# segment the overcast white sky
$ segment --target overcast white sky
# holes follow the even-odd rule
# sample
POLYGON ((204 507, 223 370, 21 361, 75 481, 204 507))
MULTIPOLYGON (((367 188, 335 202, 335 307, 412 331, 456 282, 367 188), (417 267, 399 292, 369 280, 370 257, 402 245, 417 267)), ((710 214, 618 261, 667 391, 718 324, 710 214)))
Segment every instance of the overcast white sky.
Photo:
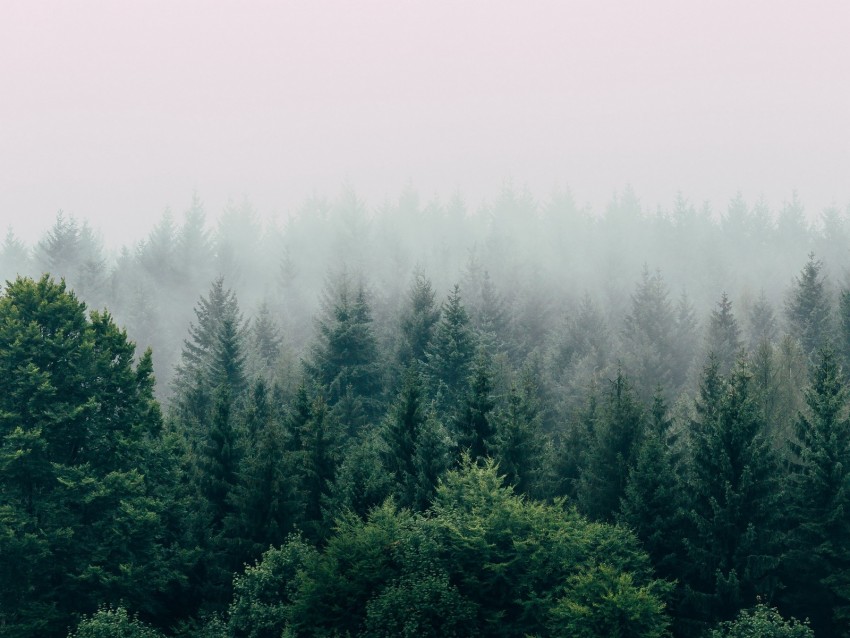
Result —
POLYGON ((100 226, 109 243, 138 241, 168 205, 180 214, 196 190, 214 216, 229 199, 248 197, 262 214, 286 215, 314 191, 333 195, 347 181, 372 205, 397 195, 409 181, 426 197, 461 190, 471 204, 496 195, 505 179, 529 188, 542 199, 556 186, 569 186, 579 202, 601 209, 615 191, 630 182, 647 208, 670 205, 678 189, 697 202, 708 199, 720 210, 739 188, 750 201, 762 195, 776 207, 796 188, 810 212, 850 201, 850 2, 840 0, 798 2, 753 0, 533 1, 353 0, 286 2, 187 0, 21 1, 0 1, 0 231, 10 224, 30 242, 48 228, 59 209, 100 226))

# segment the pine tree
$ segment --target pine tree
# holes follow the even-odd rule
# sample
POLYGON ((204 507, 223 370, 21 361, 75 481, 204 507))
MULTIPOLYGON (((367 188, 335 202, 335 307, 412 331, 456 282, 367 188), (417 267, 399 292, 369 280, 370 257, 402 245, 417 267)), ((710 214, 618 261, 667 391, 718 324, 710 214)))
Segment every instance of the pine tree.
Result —
POLYGON ((384 423, 382 433, 385 446, 382 456, 383 465, 394 479, 396 502, 400 507, 410 507, 415 503, 418 474, 416 465, 416 453, 426 417, 423 390, 416 367, 411 365, 406 373, 403 386, 384 423))
POLYGON ((755 349, 762 341, 766 341, 770 343, 774 342, 778 336, 778 329, 775 314, 772 306, 767 299, 763 289, 759 297, 750 309, 749 318, 749 345, 750 349, 755 349))
POLYGON ((808 261, 796 279, 787 301, 785 310, 790 332, 800 343, 806 356, 812 357, 819 348, 829 342, 832 336, 832 310, 825 279, 821 274, 823 266, 821 261, 815 259, 814 253, 810 253, 808 261))
POLYGON ((792 469, 788 483, 791 531, 789 552, 785 560, 789 586, 784 596, 794 614, 811 618, 815 630, 822 635, 848 635, 847 623, 850 618, 850 518, 850 420, 848 416, 848 393, 837 357, 830 348, 822 348, 818 354, 818 362, 812 371, 811 384, 805 394, 806 410, 799 414, 792 446, 792 469))
POLYGON ((675 454, 668 443, 671 437, 672 424, 667 415, 667 409, 661 392, 657 391, 654 398, 646 433, 636 452, 634 466, 629 474, 617 519, 633 530, 648 553, 659 575, 668 578, 676 578, 684 552, 683 540, 685 527, 682 492, 679 478, 677 474, 675 454))
POLYGON ((361 403, 368 419, 379 413, 381 402, 381 382, 377 343, 373 332, 371 312, 365 288, 362 283, 355 287, 349 276, 344 274, 325 291, 322 314, 316 322, 317 334, 304 365, 307 374, 327 392, 327 404, 333 408, 349 393, 361 403))
POLYGON ((460 449, 466 451, 472 460, 481 460, 489 456, 494 443, 493 439, 495 432, 492 412, 495 406, 495 402, 492 393, 492 376, 489 359, 482 350, 476 358, 473 369, 467 398, 460 417, 456 423, 457 438, 460 449))
POLYGON ((462 302, 459 285, 455 286, 442 306, 441 317, 426 350, 426 369, 434 392, 438 397, 438 407, 443 418, 453 416, 459 408, 461 400, 466 394, 475 354, 475 343, 468 314, 462 302))
POLYGON ((496 411, 493 417, 495 424, 495 434, 493 447, 493 456, 499 466, 500 473, 504 474, 507 484, 512 485, 518 494, 537 495, 542 473, 541 461, 543 453, 544 442, 540 434, 540 412, 535 398, 536 390, 532 378, 524 376, 519 387, 513 386, 508 397, 506 406, 496 411))
POLYGON ((725 377, 731 370, 739 354, 743 344, 740 338, 740 329, 732 310, 732 304, 725 292, 723 292, 715 310, 712 311, 706 338, 706 350, 715 354, 717 361, 719 373, 725 377))
POLYGON ((94 612, 100 603, 124 601, 149 615, 163 612, 158 592, 171 589, 178 577, 168 556, 162 518, 167 505, 156 487, 157 472, 164 482, 169 466, 157 450, 162 424, 159 408, 153 398, 152 360, 149 350, 136 361, 135 346, 104 311, 85 315, 85 306, 74 295, 45 275, 38 281, 20 278, 9 284, 0 299, 0 530, 0 625, 4 634, 19 636, 47 636, 64 634, 74 614, 94 612))
POLYGON ((189 325, 189 338, 185 339, 180 361, 173 384, 176 395, 175 400, 184 419, 199 421, 205 419, 210 407, 213 390, 222 383, 227 386, 233 400, 237 400, 245 387, 243 369, 244 356, 242 346, 244 327, 236 296, 232 290, 225 289, 223 277, 214 281, 206 298, 202 296, 195 308, 196 322, 189 325))
POLYGON ((397 357, 399 364, 404 367, 408 366, 412 361, 424 361, 427 347, 433 335, 435 327, 440 318, 440 310, 435 303, 435 294, 430 281, 418 270, 414 275, 414 281, 407 295, 407 307, 402 311, 401 322, 401 339, 398 350, 397 357))
POLYGON ((686 489, 690 497, 689 518, 694 530, 685 543, 693 571, 684 575, 690 614, 699 619, 730 618, 742 607, 755 602, 758 596, 771 597, 776 589, 776 570, 779 552, 778 539, 779 535, 776 479, 778 468, 767 439, 763 419, 751 395, 750 386, 751 377, 746 360, 740 359, 727 382, 717 373, 717 360, 710 359, 703 376, 692 445, 691 470, 686 489))
POLYGON ((624 495, 629 474, 634 464, 638 448, 644 434, 645 420, 643 405, 635 398, 631 383, 619 369, 617 376, 611 383, 603 409, 595 422, 589 449, 578 483, 578 503, 583 512, 591 518, 600 521, 612 521, 620 507, 620 500, 624 495))
POLYGON ((632 296, 632 308, 624 323, 623 336, 626 354, 624 368, 632 379, 636 380, 636 389, 638 396, 644 400, 649 400, 656 386, 660 385, 672 392, 678 390, 673 384, 675 357, 673 342, 676 324, 674 310, 669 299, 669 290, 659 271, 650 275, 648 268, 644 267, 641 280, 632 296))

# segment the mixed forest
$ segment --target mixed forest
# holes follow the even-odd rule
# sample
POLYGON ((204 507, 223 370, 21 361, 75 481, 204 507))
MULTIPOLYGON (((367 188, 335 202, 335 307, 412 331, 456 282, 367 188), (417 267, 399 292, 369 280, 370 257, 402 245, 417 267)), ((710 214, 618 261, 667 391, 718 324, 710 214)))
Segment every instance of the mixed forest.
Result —
POLYGON ((146 238, 133 245, 105 247, 96 229, 62 212, 33 246, 21 241, 10 228, 0 251, 0 521, 0 635, 13 637, 548 636, 686 637, 850 635, 850 207, 808 215, 796 195, 777 210, 737 195, 720 211, 678 197, 669 209, 646 210, 628 187, 598 214, 577 205, 566 191, 541 200, 507 185, 493 200, 471 209, 461 197, 423 201, 412 188, 376 207, 367 207, 349 187, 331 199, 314 198, 281 225, 263 223, 246 200, 212 218, 197 195, 178 215, 167 211, 146 238))

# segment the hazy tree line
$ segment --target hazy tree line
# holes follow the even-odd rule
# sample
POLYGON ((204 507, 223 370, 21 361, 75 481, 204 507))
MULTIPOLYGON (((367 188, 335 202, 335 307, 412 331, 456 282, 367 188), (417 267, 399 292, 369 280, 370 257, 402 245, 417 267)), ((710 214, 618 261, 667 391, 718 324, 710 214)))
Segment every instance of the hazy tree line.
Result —
POLYGON ((850 613, 850 427, 845 370, 850 362, 850 292, 845 277, 850 219, 833 209, 810 227, 796 197, 776 213, 736 196, 719 219, 679 197, 671 210, 646 214, 628 189, 599 217, 577 207, 566 193, 537 204, 528 193, 507 190, 471 215, 459 197, 446 204, 421 202, 412 190, 372 212, 348 189, 334 201, 313 200, 283 228, 263 227, 247 203, 228 209, 211 231, 198 198, 179 219, 167 214, 143 242, 109 254, 90 227, 62 214, 37 244, 29 248, 8 232, 0 257, 8 282, 0 301, 0 620, 3 635, 151 636, 534 635, 601 636, 849 635, 850 613))

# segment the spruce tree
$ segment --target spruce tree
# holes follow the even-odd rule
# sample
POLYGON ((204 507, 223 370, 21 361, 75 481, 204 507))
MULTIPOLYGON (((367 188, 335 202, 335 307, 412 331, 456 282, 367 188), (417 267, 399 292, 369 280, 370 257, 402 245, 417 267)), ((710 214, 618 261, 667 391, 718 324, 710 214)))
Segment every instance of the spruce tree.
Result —
POLYGON ((417 271, 414 276, 414 280, 407 295, 407 304, 401 314, 401 337, 397 353, 397 359, 400 366, 404 369, 413 361, 424 361, 427 347, 433 335, 436 325, 440 318, 440 310, 435 303, 435 294, 430 281, 422 272, 417 271))
POLYGON ((783 596, 794 614, 811 618, 815 631, 827 635, 848 635, 848 621, 850 617, 850 476, 850 421, 848 417, 848 390, 835 353, 829 347, 819 350, 817 365, 813 367, 810 385, 805 394, 806 409, 800 413, 791 445, 791 473, 788 480, 790 532, 789 549, 784 562, 788 577, 788 588, 783 596))
POLYGON ((466 394, 475 354, 475 341, 468 314, 462 302, 459 285, 455 285, 441 309, 441 317, 426 350, 426 369, 434 393, 438 398, 438 407, 443 418, 451 417, 457 413, 466 394))
POLYGON ((644 408, 634 395, 631 384, 622 371, 618 370, 617 376, 611 383, 601 412, 594 421, 590 444, 578 482, 578 502, 582 511, 592 519, 600 521, 612 521, 620 508, 620 499, 624 496, 629 474, 634 465, 639 445, 643 437, 645 424, 644 408))
POLYGON ((732 311, 732 303, 724 291, 716 308, 712 311, 706 337, 706 350, 715 354, 717 361, 719 373, 725 376, 730 372, 739 354, 743 344, 740 338, 740 329, 737 321, 732 311))
POLYGON ((15 636, 63 636, 75 613, 93 613, 99 604, 123 601, 150 616, 163 613, 163 602, 157 592, 169 590, 179 578, 174 569, 163 524, 167 503, 156 481, 165 481, 170 463, 160 455, 161 415, 153 396, 152 360, 149 350, 136 361, 135 346, 107 313, 93 312, 87 317, 84 303, 46 275, 38 281, 20 278, 8 284, 0 299, 0 549, 0 632, 15 636))
POLYGON ((697 409, 698 419, 693 426, 692 455, 686 488, 690 501, 688 516, 694 530, 686 541, 687 551, 693 570, 684 575, 689 609, 687 613, 700 620, 730 618, 741 608, 755 602, 758 596, 771 597, 777 588, 776 569, 779 555, 778 492, 776 481, 778 467, 766 436, 763 418, 750 392, 751 375, 746 360, 740 359, 727 382, 717 373, 717 360, 711 359, 705 369, 697 409))
POLYGON ((349 393, 361 404, 367 417, 371 418, 380 412, 381 398, 381 380, 377 342, 373 331, 371 311, 363 283, 355 285, 348 274, 344 273, 339 279, 329 285, 325 292, 322 312, 316 323, 316 336, 304 364, 305 370, 311 379, 322 387, 327 394, 327 404, 333 408, 349 393))
POLYGON ((823 266, 822 262, 816 259, 814 253, 810 253, 808 261, 798 276, 786 302, 785 310, 790 334, 800 342, 805 355, 811 358, 821 346, 825 345, 832 339, 832 310, 825 278, 821 273, 823 266))

